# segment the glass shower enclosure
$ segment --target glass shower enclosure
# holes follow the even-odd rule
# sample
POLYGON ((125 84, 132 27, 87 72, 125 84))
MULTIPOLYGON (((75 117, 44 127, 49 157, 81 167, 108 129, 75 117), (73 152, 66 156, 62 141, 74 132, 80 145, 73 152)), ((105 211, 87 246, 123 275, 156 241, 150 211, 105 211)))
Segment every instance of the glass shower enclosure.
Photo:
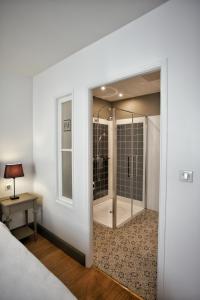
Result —
POLYGON ((143 211, 146 206, 146 197, 145 180, 147 125, 147 117, 139 115, 117 107, 109 107, 109 105, 102 108, 98 116, 93 118, 93 196, 94 194, 93 209, 94 221, 108 227, 113 228, 121 226, 143 211))

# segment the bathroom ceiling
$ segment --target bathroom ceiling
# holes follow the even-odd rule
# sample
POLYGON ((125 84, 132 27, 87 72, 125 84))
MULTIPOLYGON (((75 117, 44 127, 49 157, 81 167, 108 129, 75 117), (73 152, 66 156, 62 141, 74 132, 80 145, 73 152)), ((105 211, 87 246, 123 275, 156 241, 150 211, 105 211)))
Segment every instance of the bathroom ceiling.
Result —
POLYGON ((160 92, 160 73, 161 72, 157 71, 156 72, 146 73, 146 74, 133 77, 123 80, 106 85, 96 88, 93 91, 93 96, 106 100, 111 102, 129 98, 132 98, 144 95, 152 94, 155 93, 160 92))
POLYGON ((116 30, 143 15, 167 1, 168 0, 0 0, 0 71, 32 76, 42 71, 48 67, 62 60, 72 54, 116 30))

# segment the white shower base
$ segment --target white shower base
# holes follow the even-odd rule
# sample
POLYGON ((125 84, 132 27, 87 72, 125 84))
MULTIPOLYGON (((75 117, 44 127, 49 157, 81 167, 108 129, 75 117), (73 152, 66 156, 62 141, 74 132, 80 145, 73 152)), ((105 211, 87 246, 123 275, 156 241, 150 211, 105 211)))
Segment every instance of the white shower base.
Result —
MULTIPOLYGON (((112 216, 113 218, 112 209, 112 199, 108 196, 106 196, 93 201, 93 217, 94 221, 101 224, 112 228, 112 216)), ((131 215, 131 199, 119 196, 117 196, 117 226, 123 225, 128 220, 137 215, 144 209, 141 202, 133 199, 132 216, 131 215)))

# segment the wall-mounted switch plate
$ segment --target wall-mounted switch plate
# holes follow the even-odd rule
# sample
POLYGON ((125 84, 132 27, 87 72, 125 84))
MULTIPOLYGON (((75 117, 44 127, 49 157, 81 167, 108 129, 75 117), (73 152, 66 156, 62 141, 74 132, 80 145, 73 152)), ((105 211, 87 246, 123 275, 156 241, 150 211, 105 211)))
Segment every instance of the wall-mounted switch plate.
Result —
POLYGON ((193 171, 189 171, 183 170, 181 171, 180 172, 180 181, 187 182, 193 182, 193 171))

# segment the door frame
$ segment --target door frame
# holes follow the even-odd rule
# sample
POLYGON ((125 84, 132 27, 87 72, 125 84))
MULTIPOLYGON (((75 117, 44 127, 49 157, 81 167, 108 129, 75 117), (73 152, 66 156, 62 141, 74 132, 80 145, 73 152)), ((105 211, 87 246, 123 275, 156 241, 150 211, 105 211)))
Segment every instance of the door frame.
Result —
POLYGON ((118 81, 153 71, 160 70, 160 176, 159 199, 159 211, 158 234, 158 247, 157 270, 157 295, 158 299, 164 299, 164 285, 165 263, 165 250, 166 228, 166 211, 167 189, 167 169, 168 147, 168 60, 164 59, 151 64, 146 65, 133 68, 133 72, 129 73, 113 76, 107 81, 101 81, 97 82, 92 86, 88 87, 88 184, 87 186, 89 203, 88 207, 89 219, 89 241, 88 254, 86 258, 86 266, 91 267, 93 260, 93 145, 92 140, 93 142, 92 109, 93 102, 92 95, 92 89, 118 81))

